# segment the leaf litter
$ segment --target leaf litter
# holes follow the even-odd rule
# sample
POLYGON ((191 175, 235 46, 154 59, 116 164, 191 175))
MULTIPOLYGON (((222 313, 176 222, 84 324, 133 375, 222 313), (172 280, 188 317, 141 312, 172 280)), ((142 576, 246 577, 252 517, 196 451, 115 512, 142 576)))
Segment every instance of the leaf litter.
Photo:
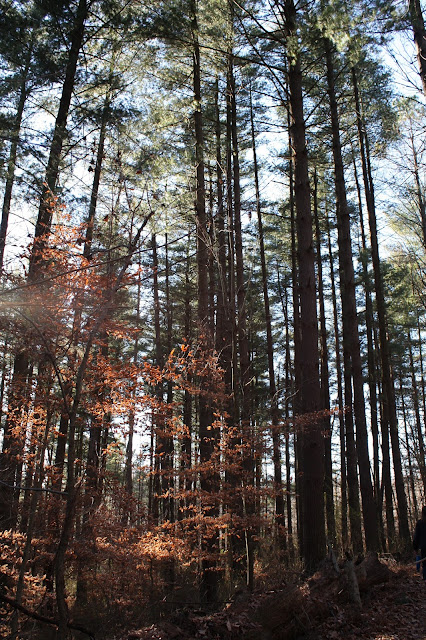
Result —
MULTIPOLYGON (((426 585, 413 565, 399 565, 395 564, 390 567, 392 576, 389 582, 373 586, 366 592, 362 594, 362 611, 356 611, 351 603, 321 602, 317 594, 318 609, 324 611, 324 605, 328 606, 329 616, 317 621, 312 616, 303 634, 294 635, 294 640, 426 640, 426 585)), ((232 605, 216 613, 203 615, 199 611, 187 612, 182 616, 177 611, 169 620, 121 635, 117 640, 224 640, 249 639, 260 640, 265 637, 253 614, 256 608, 256 600, 263 596, 259 593, 254 593, 236 607, 232 605)), ((281 635, 278 628, 270 640, 279 640, 281 635)))

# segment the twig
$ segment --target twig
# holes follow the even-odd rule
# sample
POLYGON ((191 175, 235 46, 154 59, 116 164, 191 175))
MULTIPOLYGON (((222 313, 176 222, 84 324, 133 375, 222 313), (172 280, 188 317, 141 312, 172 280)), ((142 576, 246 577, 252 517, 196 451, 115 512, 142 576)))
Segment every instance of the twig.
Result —
POLYGON ((426 556, 422 558, 418 560, 417 560, 411 564, 416 564, 421 562, 426 561, 426 556))
MULTIPOLYGON (((0 601, 4 602, 13 608, 23 613, 29 617, 43 623, 54 626, 59 627, 59 621, 47 617, 30 610, 20 604, 14 600, 0 593, 0 601)), ((68 628, 81 632, 88 636, 92 640, 96 640, 94 633, 88 630, 82 626, 71 622, 67 623, 68 628)))
POLYGON ((47 488, 37 487, 28 487, 20 485, 13 485, 0 480, 0 484, 7 487, 11 489, 23 491, 42 492, 57 494, 63 496, 67 496, 67 492, 47 488))

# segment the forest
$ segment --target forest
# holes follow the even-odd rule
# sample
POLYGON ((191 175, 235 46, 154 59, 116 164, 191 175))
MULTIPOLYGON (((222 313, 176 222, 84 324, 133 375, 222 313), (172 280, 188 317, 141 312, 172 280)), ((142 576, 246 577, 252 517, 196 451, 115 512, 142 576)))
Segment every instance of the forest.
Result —
MULTIPOLYGON (((344 562, 349 585, 363 557, 383 577, 383 562, 413 561, 412 534, 426 499, 426 33, 421 0, 0 0, 0 435, 0 637, 13 639, 146 638, 124 633, 168 620, 192 607, 208 616, 256 592, 259 602, 279 584, 311 578, 328 562, 338 573, 344 562)), ((297 638, 301 628, 281 620, 269 632, 237 632, 229 618, 214 636, 201 627, 186 636, 175 631, 149 638, 297 638)), ((300 607, 305 591, 300 587, 279 600, 300 607)))

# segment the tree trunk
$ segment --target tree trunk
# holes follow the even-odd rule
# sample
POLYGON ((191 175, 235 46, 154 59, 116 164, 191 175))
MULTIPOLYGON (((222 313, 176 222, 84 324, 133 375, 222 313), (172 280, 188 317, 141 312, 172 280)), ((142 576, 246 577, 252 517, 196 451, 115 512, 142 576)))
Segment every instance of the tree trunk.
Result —
MULTIPOLYGON (((228 55, 228 99, 230 104, 231 118, 231 127, 234 209, 235 256, 237 289, 236 293, 237 307, 238 337, 240 372, 240 384, 241 412, 240 419, 241 439, 244 452, 242 462, 243 477, 239 481, 242 494, 242 514, 252 518, 254 505, 251 492, 245 493, 245 487, 254 487, 253 442, 250 417, 251 397, 251 368, 247 327, 246 289, 244 278, 244 269, 241 212, 241 196, 239 150, 237 127, 237 114, 233 60, 233 54, 231 50, 228 55)), ((245 524, 245 534, 244 532, 246 552, 246 575, 247 585, 251 590, 253 587, 253 533, 250 525, 245 524)), ((233 14, 233 4, 229 3, 231 24, 232 24, 233 14)))
MULTIPOLYGON (((96 554, 96 538, 92 520, 93 516, 100 504, 102 493, 102 463, 103 449, 105 448, 104 435, 110 421, 108 413, 93 417, 90 425, 85 474, 85 487, 83 499, 83 509, 81 535, 82 551, 79 555, 77 561, 76 607, 80 607, 87 604, 88 591, 87 590, 86 567, 91 565, 96 554)), ((94 389, 94 399, 99 403, 98 414, 101 407, 108 399, 109 391, 104 380, 100 380, 98 389, 94 389)), ((103 331, 101 338, 102 346, 99 353, 107 361, 109 353, 108 335, 103 331)), ((68 459, 69 455, 70 442, 68 442, 68 459)), ((74 451, 76 446, 74 441, 72 445, 74 451)), ((73 437, 75 442, 75 434, 73 437)))
POLYGON ((3 417, 3 405, 5 393, 6 384, 6 380, 10 378, 9 364, 7 356, 8 352, 9 342, 9 336, 6 331, 4 335, 4 340, 1 378, 0 385, 0 425, 3 417))
POLYGON ((67 473, 67 479, 66 490, 67 496, 65 514, 61 533, 54 560, 54 571, 56 591, 56 599, 59 619, 58 634, 60 640, 65 640, 69 637, 68 630, 68 622, 69 618, 68 607, 66 599, 65 574, 65 556, 68 548, 72 530, 72 526, 74 521, 75 505, 77 495, 75 484, 75 442, 76 412, 77 406, 75 406, 75 410, 70 417, 69 423, 68 446, 67 473))
POLYGON ((426 33, 420 0, 409 0, 409 13, 414 35, 414 39, 416 47, 419 70, 423 88, 423 92, 426 94, 426 33))
MULTIPOLYGON (((290 216, 291 254, 291 269, 292 291, 294 347, 294 367, 293 386, 291 390, 293 399, 292 404, 293 418, 301 413, 301 375, 300 356, 301 340, 300 317, 300 300, 298 282, 298 263, 294 185, 294 165, 292 151, 289 154, 289 194, 290 216)), ((300 553, 303 554, 302 506, 303 502, 303 480, 301 471, 302 465, 302 454, 301 439, 296 431, 294 438, 296 507, 298 541, 300 553)), ((289 150, 292 150, 291 138, 291 117, 289 106, 287 112, 287 120, 289 140, 289 150)))
POLYGON ((13 505, 17 471, 18 467, 18 457, 24 446, 25 435, 23 431, 23 414, 25 410, 25 399, 28 394, 29 361, 27 352, 20 351, 15 358, 13 374, 9 390, 8 405, 8 413, 4 427, 2 451, 0 455, 0 470, 2 482, 0 486, 0 526, 2 530, 11 528, 15 526, 13 505))
POLYGON ((408 330, 408 347, 410 367, 410 374, 412 386, 412 393, 413 405, 416 423, 416 442, 418 451, 416 456, 421 478, 423 485, 423 492, 426 497, 426 476, 425 453, 425 447, 420 413, 418 387, 415 373, 412 343, 410 330, 408 330))
POLYGON ((373 485, 381 540, 383 541, 384 535, 382 508, 383 504, 380 483, 379 436, 377 386, 377 359, 374 341, 374 323, 373 304, 371 294, 372 290, 370 276, 368 270, 368 254, 364 224, 360 184, 359 183, 355 157, 353 157, 354 173, 357 191, 359 207, 359 217, 361 232, 362 248, 360 257, 361 261, 365 291, 367 348, 368 379, 370 398, 370 404, 369 402, 373 451, 373 485))
MULTIPOLYGON (((405 447, 407 455, 408 473, 409 471, 408 485, 411 490, 412 507, 411 514, 411 521, 412 523, 417 521, 419 513, 414 476, 411 453, 410 452, 410 444, 408 432, 408 423, 404 397, 403 382, 403 376, 400 371, 400 379, 401 401, 404 427, 405 441, 405 447)), ((408 497, 410 496, 410 492, 408 490, 408 497)))
MULTIPOLYGON (((345 419, 343 397, 341 366, 341 355, 337 301, 335 281, 334 262, 332 248, 331 235, 328 214, 326 214, 328 249, 333 313, 334 329, 334 338, 336 365, 337 381, 337 392, 339 416, 340 455, 341 489, 341 525, 342 549, 348 549, 348 475, 347 471, 349 464, 347 457, 345 431, 345 419)), ((356 459, 353 464, 356 472, 356 459)), ((356 494, 358 496, 358 488, 356 494)))
MULTIPOLYGON (((161 459, 164 454, 164 428, 163 385, 161 377, 155 391, 158 402, 158 406, 153 410, 153 432, 155 443, 155 448, 153 476, 152 514, 155 522, 159 523, 162 518, 160 495, 162 495, 163 480, 161 459)), ((154 307, 155 352, 155 360, 157 366, 161 372, 164 367, 164 358, 161 334, 160 309, 160 304, 158 278, 158 259, 156 235, 152 234, 153 287, 154 307)))
POLYGON ((96 160, 93 179, 87 223, 85 240, 83 254, 85 258, 90 259, 91 255, 91 249, 93 237, 94 222, 97 204, 100 181, 104 156, 104 152, 106 131, 110 109, 110 95, 108 91, 106 96, 101 118, 101 126, 98 143, 96 160))
POLYGON ((411 539, 408 522, 407 505, 402 468, 394 385, 392 377, 392 368, 387 327, 387 317, 380 264, 374 194, 374 187, 372 179, 368 141, 366 131, 362 120, 361 105, 358 88, 356 71, 354 67, 352 71, 359 137, 365 189, 365 194, 370 228, 371 246, 379 330, 382 380, 383 408, 384 420, 389 422, 396 492, 398 507, 399 534, 404 544, 408 547, 411 539))
MULTIPOLYGON (((125 469, 125 487, 129 496, 133 496, 133 442, 136 413, 134 403, 129 412, 129 430, 126 448, 125 469)), ((141 265, 141 260, 139 257, 139 273, 137 289, 136 318, 136 330, 139 331, 141 323, 141 279, 140 275, 141 265)), ((136 367, 138 363, 139 345, 139 335, 137 332, 133 346, 133 362, 136 367)), ((132 387, 132 402, 134 402, 136 389, 132 387)))
POLYGON ((54 200, 63 145, 66 137, 66 127, 76 76, 78 58, 83 42, 85 27, 85 22, 88 14, 89 4, 87 0, 79 0, 74 23, 70 38, 70 46, 62 92, 54 129, 42 192, 40 198, 39 210, 35 229, 34 242, 31 253, 28 276, 31 281, 35 277, 37 268, 43 258, 43 251, 47 236, 50 232, 52 217, 55 204, 54 200))
POLYGON ((388 422, 385 418, 383 410, 383 405, 382 390, 380 393, 382 410, 381 415, 382 455, 382 477, 383 491, 385 498, 385 504, 388 546, 389 544, 391 549, 394 547, 396 534, 395 529, 394 511, 393 504, 393 493, 391 471, 389 436, 389 426, 388 422))
MULTIPOLYGON (((366 546, 368 551, 377 551, 379 547, 377 516, 370 470, 363 380, 355 290, 355 282, 351 242, 350 219, 347 200, 341 148, 337 102, 335 92, 335 85, 332 46, 329 40, 324 39, 327 69, 327 79, 330 104, 330 114, 332 130, 338 232, 342 309, 344 355, 346 353, 346 366, 351 368, 351 376, 353 381, 354 403, 353 407, 356 427, 356 441, 358 461, 366 546)), ((349 375, 345 373, 348 379, 346 385, 349 391, 349 375)))
MULTIPOLYGON (((303 554, 307 568, 311 570, 315 569, 325 554, 325 531, 323 486, 324 468, 323 461, 324 449, 322 420, 317 416, 321 406, 318 353, 318 328, 316 308, 315 273, 308 164, 303 107, 302 82, 302 74, 299 55, 293 52, 289 59, 288 75, 289 79, 289 94, 291 114, 291 132, 292 153, 294 164, 294 183, 298 250, 300 306, 300 350, 301 412, 306 415, 309 427, 301 432, 303 493, 303 554)), ((286 32, 288 36, 289 51, 298 50, 296 21, 297 13, 293 0, 286 0, 284 5, 286 32)))
MULTIPOLYGON (((211 347, 211 329, 209 322, 208 254, 209 238, 207 229, 205 176, 203 119, 201 104, 201 81, 200 48, 198 38, 198 22, 196 1, 192 0, 191 5, 192 22, 191 27, 192 36, 193 80, 195 147, 196 171, 196 180, 195 203, 197 238, 197 277, 198 323, 199 339, 206 348, 211 347)), ((218 574, 216 570, 217 562, 210 557, 218 551, 218 540, 216 531, 211 535, 207 535, 202 544, 205 556, 202 560, 200 594, 202 602, 215 602, 217 598, 218 574)), ((200 464, 203 468, 210 460, 214 450, 214 441, 218 436, 209 429, 211 421, 211 411, 208 401, 202 393, 198 401, 199 417, 199 443, 200 464)), ((208 494, 213 494, 218 491, 217 478, 213 471, 203 471, 201 475, 200 484, 202 491, 208 494)), ((215 508, 208 508, 208 515, 215 515, 215 508)))
POLYGON ((413 156, 413 160, 414 174, 416 185, 416 192, 418 203, 418 208, 422 231, 422 238, 424 247, 426 248, 426 205, 425 200, 423 196, 422 187, 420 179, 419 172, 418 159, 417 152, 414 141, 414 134, 411 130, 411 144, 413 156))
MULTIPOLYGON (((185 430, 181 444, 181 459, 180 463, 181 479, 181 493, 183 493, 181 500, 181 505, 178 514, 178 519, 184 519, 188 514, 188 507, 190 503, 190 493, 192 488, 192 484, 190 472, 192 460, 192 413, 193 409, 192 402, 192 397, 190 391, 185 389, 184 393, 183 410, 183 422, 185 430)), ((189 246, 190 248, 190 237, 188 237, 188 244, 185 275, 184 328, 184 338, 189 344, 191 337, 191 322, 192 318, 191 309, 190 266, 189 246)))
POLYGON ((265 254, 264 237, 259 184, 259 175, 257 159, 253 109, 251 88, 250 84, 250 106, 251 140, 252 146, 255 189, 256 207, 258 224, 259 244, 261 264, 265 322, 266 329, 269 383, 269 391, 271 406, 271 428, 273 447, 274 484, 275 500, 275 515, 278 541, 280 550, 285 549, 285 537, 284 532, 285 520, 284 516, 285 510, 282 481, 281 458, 281 447, 279 425, 279 416, 277 392, 275 380, 273 339, 268 286, 268 277, 265 254))
MULTIPOLYGON (((288 309, 288 299, 287 286, 285 286, 283 296, 280 280, 279 269, 277 264, 278 288, 282 304, 285 326, 285 393, 284 416, 287 421, 290 419, 290 412, 291 398, 294 397, 291 365, 290 332, 290 327, 288 309)), ((288 543, 288 552, 291 560, 294 555, 294 550, 292 512, 292 486, 291 473, 290 450, 290 437, 289 426, 285 430, 285 454, 286 476, 286 503, 287 521, 288 543)))
POLYGON ((32 54, 32 44, 31 44, 24 69, 22 71, 20 89, 15 120, 13 129, 8 161, 7 166, 6 180, 0 228, 0 273, 3 269, 4 254, 8 225, 12 193, 15 175, 16 162, 17 152, 19 144, 20 132, 25 103, 28 95, 27 88, 27 82, 32 54))
MULTIPOLYGON (((42 486, 44 475, 44 462, 49 430, 49 424, 47 421, 44 433, 41 440, 39 454, 37 458, 37 462, 33 487, 34 490, 29 497, 28 520, 23 531, 26 536, 24 550, 19 568, 19 572, 15 595, 15 601, 21 605, 25 581, 25 574, 28 569, 28 561, 30 557, 32 549, 33 538, 35 531, 37 507, 40 495, 38 491, 42 486)), ((15 610, 11 623, 11 632, 12 630, 11 640, 17 638, 18 626, 18 611, 15 610)))
POLYGON ((420 317, 417 313, 417 331, 418 337, 419 359, 421 380, 422 402, 423 417, 426 419, 426 393, 424 371, 423 357, 422 346, 422 339, 421 332, 420 317))
POLYGON ((319 222, 318 205, 318 183, 317 170, 315 166, 314 175, 314 201, 313 211, 315 227, 317 273, 320 322, 320 364, 322 408, 326 411, 326 415, 324 419, 324 430, 325 434, 324 445, 325 451, 324 462, 325 466, 324 483, 324 489, 326 508, 327 535, 328 543, 335 548, 336 540, 336 530, 333 493, 333 480, 332 457, 331 440, 332 436, 331 429, 330 404, 329 375, 329 360, 327 340, 327 334, 325 310, 324 289, 321 248, 321 235, 319 222))
MULTIPOLYGON (((164 517, 165 521, 174 522, 175 518, 174 505, 174 479, 173 475, 174 461, 174 451, 173 434, 171 433, 172 423, 171 419, 173 414, 172 404, 173 400, 173 389, 172 380, 167 380, 167 393, 166 397, 167 405, 166 413, 167 417, 165 426, 164 445, 164 455, 162 460, 163 474, 163 491, 167 497, 164 498, 164 517)), ((166 304, 167 346, 168 356, 172 351, 172 334, 173 314, 172 305, 170 297, 170 271, 168 241, 168 235, 166 232, 165 237, 165 282, 166 304)))

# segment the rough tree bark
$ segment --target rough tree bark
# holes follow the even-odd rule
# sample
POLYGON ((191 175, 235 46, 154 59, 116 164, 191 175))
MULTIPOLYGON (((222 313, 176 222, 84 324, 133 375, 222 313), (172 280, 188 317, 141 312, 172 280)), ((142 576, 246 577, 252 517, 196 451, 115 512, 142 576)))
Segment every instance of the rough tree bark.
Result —
POLYGON ((250 86, 250 110, 251 140, 253 156, 253 164, 255 188, 256 209, 257 215, 262 278, 262 283, 267 344, 268 369, 269 381, 269 391, 271 406, 271 427, 273 446, 273 455, 275 502, 275 517, 279 546, 282 551, 285 546, 285 537, 284 530, 285 520, 284 516, 285 510, 283 491, 281 463, 281 448, 280 433, 278 428, 279 422, 279 416, 277 392, 275 379, 273 339, 268 284, 268 276, 265 253, 263 224, 260 197, 259 176, 256 148, 256 143, 251 85, 250 86))
POLYGON ((354 67, 352 71, 360 148, 369 223, 377 309, 379 329, 384 421, 389 423, 398 510, 399 534, 402 541, 408 547, 410 543, 410 532, 408 522, 407 502, 405 492, 398 432, 398 425, 394 386, 392 374, 392 366, 387 326, 387 313, 380 264, 373 180, 371 170, 368 140, 362 117, 361 104, 358 87, 356 71, 354 67))
MULTIPOLYGON (((348 543, 348 469, 351 463, 356 472, 356 461, 353 455, 353 463, 348 460, 349 451, 347 452, 346 444, 345 423, 341 366, 341 346, 339 326, 339 315, 337 305, 337 301, 334 266, 334 262, 332 246, 330 224, 328 214, 326 211, 327 238, 328 244, 328 254, 330 274, 333 316, 335 356, 337 379, 337 394, 339 414, 340 465, 341 479, 340 485, 341 507, 341 537, 343 549, 348 549, 348 543)), ((353 428, 352 430, 352 441, 353 439, 353 428)), ((356 494, 358 497, 358 488, 356 494)))
MULTIPOLYGON (((355 282, 351 241, 350 219, 347 200, 340 137, 338 109, 335 88, 335 76, 332 45, 328 39, 323 39, 326 57, 328 90, 330 105, 330 115, 332 131, 338 235, 341 288, 343 335, 344 352, 347 358, 345 366, 350 366, 354 395, 353 409, 356 427, 356 440, 366 547, 370 551, 376 551, 379 547, 377 516, 370 470, 363 379, 355 290, 355 282)), ((346 409, 351 411, 351 405, 346 409)))
MULTIPOLYGON (((200 47, 198 37, 198 19, 196 1, 191 0, 192 69, 193 73, 194 121, 196 174, 195 206, 197 237, 197 291, 198 309, 197 314, 199 337, 202 344, 207 348, 211 347, 212 333, 209 324, 209 313, 208 258, 209 237, 207 229, 205 175, 203 119, 201 103, 201 78, 200 47)), ((215 560, 208 557, 216 552, 218 543, 217 532, 206 535, 203 545, 206 556, 202 561, 200 595, 203 602, 214 602, 217 598, 218 577, 215 560)), ((204 465, 209 462, 214 451, 214 443, 219 434, 212 433, 211 424, 211 411, 208 399, 201 393, 198 404, 199 438, 200 465, 204 465)), ((201 475, 200 484, 202 491, 212 495, 218 491, 217 478, 215 472, 206 470, 201 475)), ((207 516, 215 515, 215 507, 209 506, 207 516)))
POLYGON ((298 50, 297 11, 293 0, 285 0, 282 7, 287 42, 288 62, 289 95, 291 115, 291 125, 290 129, 294 170, 294 186, 298 248, 298 275, 300 302, 300 364, 301 382, 300 395, 301 413, 305 414, 307 423, 300 435, 302 452, 301 468, 303 485, 302 501, 303 535, 303 554, 307 568, 313 570, 325 555, 325 535, 323 487, 324 467, 323 461, 324 449, 322 420, 318 416, 321 404, 318 351, 318 328, 316 306, 315 273, 308 165, 302 90, 302 74, 298 50))
POLYGON ((28 52, 25 65, 21 74, 21 81, 16 114, 12 133, 12 137, 7 166, 6 180, 2 210, 2 214, 0 228, 0 273, 3 269, 4 253, 8 226, 13 186, 15 178, 16 161, 19 142, 22 119, 25 105, 28 94, 27 82, 32 56, 32 44, 28 52))
POLYGON ((414 39, 416 47, 419 70, 423 88, 423 92, 426 94, 426 33, 420 0, 409 0, 409 13, 414 35, 414 39))
POLYGON ((325 453, 324 462, 325 466, 324 483, 324 490, 326 506, 327 538, 330 545, 335 546, 336 542, 336 529, 333 492, 333 471, 332 467, 331 432, 330 400, 329 377, 329 356, 328 351, 324 293, 324 289, 321 247, 321 234, 319 221, 318 202, 318 181, 317 170, 315 166, 314 175, 314 187, 313 210, 315 230, 319 308, 320 332, 320 360, 321 392, 322 406, 327 414, 324 419, 325 442, 324 440, 325 453))

